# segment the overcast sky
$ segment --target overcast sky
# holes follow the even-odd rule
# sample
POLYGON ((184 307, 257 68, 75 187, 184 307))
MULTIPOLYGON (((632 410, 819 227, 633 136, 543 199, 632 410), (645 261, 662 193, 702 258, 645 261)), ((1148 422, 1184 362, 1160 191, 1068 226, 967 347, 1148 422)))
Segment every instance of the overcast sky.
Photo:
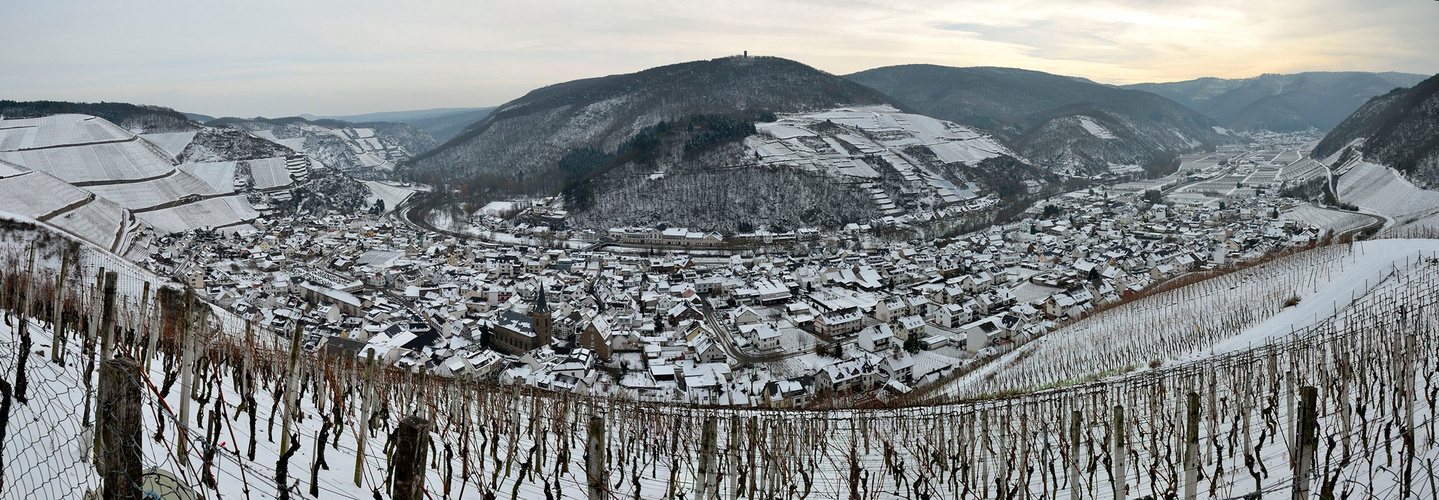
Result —
POLYGON ((1113 84, 1327 70, 1439 72, 1439 2, 1428 0, 1139 0, 992 1, 736 0, 705 2, 664 0, 510 1, 468 0, 446 1, 116 1, 3 0, 0 33, 0 99, 106 100, 153 104, 218 116, 337 115, 396 110, 497 105, 539 86, 580 78, 636 71, 659 65, 748 52, 794 59, 835 74, 906 63, 1016 67, 1084 77, 1113 84))

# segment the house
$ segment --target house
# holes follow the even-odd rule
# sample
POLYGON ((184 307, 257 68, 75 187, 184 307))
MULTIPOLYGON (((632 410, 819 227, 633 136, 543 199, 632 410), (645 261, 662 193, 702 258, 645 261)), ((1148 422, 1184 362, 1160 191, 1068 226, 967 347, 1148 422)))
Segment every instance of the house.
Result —
POLYGON ((764 323, 756 325, 747 325, 750 340, 760 351, 775 351, 780 349, 780 331, 773 325, 764 323))
POLYGON ((863 315, 856 306, 822 313, 815 318, 814 325, 816 333, 827 336, 836 337, 847 335, 859 331, 863 326, 863 315))
POLYGON ((612 352, 611 336, 612 338, 611 328, 607 319, 602 315, 597 315, 585 325, 580 334, 579 344, 583 347, 590 350, 601 359, 609 360, 612 352))
POLYGON ((697 338, 691 345, 694 351, 695 359, 700 363, 711 364, 715 363, 722 364, 728 364, 729 358, 723 349, 710 337, 706 335, 697 338))
POLYGON ((898 327, 894 330, 895 336, 902 340, 907 341, 913 336, 921 336, 924 334, 925 324, 923 318, 917 315, 913 315, 900 318, 898 327))
POLYGON ((872 353, 890 351, 894 345, 894 334, 891 328, 888 324, 879 324, 862 329, 859 334, 858 343, 861 349, 872 353))
POLYGON ((766 384, 764 392, 767 405, 772 408, 799 408, 808 404, 810 392, 813 382, 810 377, 806 376, 792 379, 779 381, 772 381, 766 384))
POLYGON ((677 326, 681 321, 688 320, 700 321, 704 319, 704 314, 692 305, 687 303, 682 303, 674 306, 667 311, 666 316, 671 326, 677 326))
POLYGON ((1008 332, 1004 328, 999 316, 991 316, 963 325, 959 327, 960 332, 966 336, 966 349, 971 352, 977 352, 991 345, 996 342, 1008 339, 1008 332))
POLYGON ((868 357, 861 357, 851 360, 842 361, 825 366, 817 372, 814 378, 816 394, 841 395, 848 394, 852 392, 869 390, 875 382, 877 377, 877 370, 869 361, 868 357))
POLYGON ((898 381, 908 384, 913 380, 915 359, 908 352, 901 350, 894 352, 880 361, 877 369, 886 376, 887 380, 894 381, 898 381))

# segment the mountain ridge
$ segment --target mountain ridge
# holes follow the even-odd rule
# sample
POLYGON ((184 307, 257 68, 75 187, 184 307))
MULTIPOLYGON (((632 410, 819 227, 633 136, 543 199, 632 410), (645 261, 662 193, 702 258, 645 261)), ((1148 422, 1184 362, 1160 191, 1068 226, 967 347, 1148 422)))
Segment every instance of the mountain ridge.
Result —
POLYGON ((1031 161, 1061 173, 1081 175, 1101 174, 1118 166, 1154 166, 1167 160, 1170 154, 1224 141, 1208 118, 1155 94, 1094 83, 1086 79, 1013 68, 987 67, 960 68, 926 64, 915 64, 876 68, 844 76, 890 95, 921 114, 987 129, 1008 142, 1031 161))
POLYGON ((1122 87, 1161 95, 1214 119, 1227 128, 1242 131, 1266 129, 1278 132, 1298 131, 1310 128, 1329 130, 1371 98, 1398 87, 1409 87, 1424 79, 1424 75, 1395 72, 1328 72, 1319 71, 1288 74, 1268 73, 1249 78, 1233 79, 1209 77, 1177 82, 1130 84, 1122 87))

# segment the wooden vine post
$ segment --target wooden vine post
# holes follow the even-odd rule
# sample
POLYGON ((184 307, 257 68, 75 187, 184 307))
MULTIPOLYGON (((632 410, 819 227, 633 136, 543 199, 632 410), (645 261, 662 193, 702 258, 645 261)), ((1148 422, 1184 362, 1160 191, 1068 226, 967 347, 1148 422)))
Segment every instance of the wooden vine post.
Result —
POLYGON ((300 349, 300 341, 303 330, 303 322, 297 319, 295 323, 295 328, 291 341, 284 394, 281 443, 280 444, 280 453, 282 457, 289 447, 290 427, 296 413, 295 391, 298 383, 297 368, 300 349))
POLYGON ((599 416, 591 416, 589 420, 586 448, 586 468, 588 500, 605 500, 608 486, 608 478, 604 466, 606 456, 604 418, 599 416))
POLYGON ((1296 431, 1295 448, 1297 452, 1295 479, 1292 499, 1297 500, 1307 500, 1310 496, 1310 481, 1315 460, 1319 440, 1317 420, 1317 388, 1310 386, 1301 387, 1299 414, 1296 431))
POLYGON ((179 345, 181 360, 179 418, 177 449, 177 457, 182 465, 188 464, 188 437, 190 406, 193 382, 193 350, 191 346, 191 334, 190 330, 194 306, 194 289, 186 288, 180 321, 181 327, 179 345))
POLYGON ((425 500, 424 483, 430 436, 430 422, 416 414, 402 419, 396 431, 396 442, 394 452, 395 467, 392 495, 393 500, 425 500))
POLYGON ((128 356, 104 360, 100 365, 99 384, 97 398, 97 452, 99 460, 99 470, 103 479, 103 500, 139 500, 143 497, 142 442, 143 438, 141 415, 142 398, 140 365, 128 356))
POLYGON ((361 416, 357 423, 357 446, 354 482, 355 486, 361 486, 365 455, 365 449, 371 424, 370 419, 372 391, 372 383, 374 368, 374 350, 369 350, 367 358, 363 389, 360 395, 361 416))
POLYGON ((1195 500, 1197 496, 1197 477, 1199 457, 1199 421, 1200 412, 1199 395, 1195 392, 1189 392, 1187 396, 1188 409, 1186 415, 1186 426, 1184 448, 1184 494, 1183 500, 1195 500))
POLYGON ((1118 500, 1126 499, 1125 460, 1125 440, 1124 407, 1117 404, 1113 409, 1113 427, 1112 431, 1113 439, 1111 456, 1113 464, 1113 499, 1118 500))

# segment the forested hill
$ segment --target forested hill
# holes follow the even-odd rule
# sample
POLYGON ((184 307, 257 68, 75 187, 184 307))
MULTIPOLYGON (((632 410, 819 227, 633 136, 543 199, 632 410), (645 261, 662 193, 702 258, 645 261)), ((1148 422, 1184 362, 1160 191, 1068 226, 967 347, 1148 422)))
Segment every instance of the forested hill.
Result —
POLYGON ((1366 160, 1392 167, 1409 174, 1417 183, 1429 187, 1439 186, 1439 75, 1435 75, 1408 89, 1396 89, 1388 93, 1371 99, 1331 131, 1315 148, 1313 156, 1322 158, 1339 151, 1357 139, 1364 139, 1361 149, 1366 160))
POLYGON ((1121 166, 1149 166, 1168 158, 1172 153, 1228 140, 1213 129, 1214 121, 1159 95, 1098 84, 1088 80, 1021 69, 988 67, 959 68, 930 65, 905 65, 871 69, 845 77, 885 93, 918 113, 991 130, 1035 164, 1066 174, 1097 174, 1121 166))
POLYGON ((0 100, 0 116, 8 119, 31 118, 62 114, 85 114, 103 118, 124 128, 147 133, 174 132, 196 130, 200 128, 182 113, 165 107, 111 102, 88 103, 59 101, 22 101, 0 100))
POLYGON ((612 154, 641 132, 694 115, 754 117, 761 113, 808 111, 852 105, 898 104, 879 92, 794 61, 771 57, 729 57, 657 67, 640 72, 579 80, 539 88, 494 110, 488 117, 446 143, 402 167, 403 173, 412 179, 432 184, 463 187, 476 186, 513 192, 544 192, 558 190, 569 179, 558 166, 561 158, 580 149, 612 154))

